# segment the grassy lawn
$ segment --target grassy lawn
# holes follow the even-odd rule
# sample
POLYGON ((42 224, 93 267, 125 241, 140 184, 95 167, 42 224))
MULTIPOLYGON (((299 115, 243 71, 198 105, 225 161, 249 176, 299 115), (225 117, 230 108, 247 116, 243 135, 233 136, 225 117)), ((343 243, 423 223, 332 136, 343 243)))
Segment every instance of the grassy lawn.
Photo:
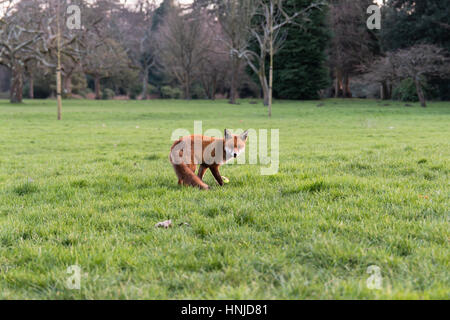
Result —
POLYGON ((409 299, 450 298, 449 238, 450 103, 430 103, 430 108, 406 107, 402 103, 355 100, 325 100, 319 109, 318 102, 276 102, 270 121, 264 107, 244 101, 236 107, 221 101, 64 101, 63 121, 57 123, 55 101, 27 101, 22 105, 11 105, 3 100, 0 106, 0 298, 75 299, 186 299, 261 299, 409 299), (193 120, 203 120, 203 128, 280 129, 280 172, 275 176, 261 176, 260 165, 226 165, 222 172, 231 182, 220 189, 209 171, 204 180, 214 188, 210 192, 180 187, 168 159, 172 130, 179 128, 193 129, 193 120), (76 263, 82 268, 81 290, 66 289, 67 268, 76 263), (381 290, 369 290, 366 285, 370 265, 379 266, 383 280, 381 290), (172 218, 176 227, 167 230, 154 228, 155 223, 172 218))

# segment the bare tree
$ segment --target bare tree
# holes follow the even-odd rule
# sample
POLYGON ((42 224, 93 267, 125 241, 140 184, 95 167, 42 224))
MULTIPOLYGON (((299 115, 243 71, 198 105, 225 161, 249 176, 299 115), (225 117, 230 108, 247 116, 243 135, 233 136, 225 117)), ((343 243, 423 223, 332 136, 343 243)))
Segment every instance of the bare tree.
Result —
POLYGON ((334 72, 335 82, 335 97, 351 97, 350 86, 350 76, 359 72, 358 66, 372 61, 374 56, 373 51, 375 38, 367 28, 365 22, 368 16, 365 16, 366 10, 369 5, 373 4, 373 0, 331 0, 329 8, 329 23, 332 30, 332 35, 329 57, 330 55, 330 66, 334 72))
POLYGON ((370 67, 362 67, 362 71, 366 72, 366 79, 381 83, 391 83, 398 82, 405 79, 411 79, 415 85, 417 94, 422 107, 426 107, 426 98, 423 89, 425 78, 431 76, 444 78, 450 76, 450 58, 445 50, 434 45, 417 45, 410 48, 399 50, 395 52, 388 52, 385 56, 374 61, 370 67))
POLYGON ((284 0, 258 0, 256 9, 254 16, 255 23, 251 27, 250 31, 257 43, 256 50, 248 46, 242 50, 235 50, 236 54, 245 58, 252 70, 258 75, 264 96, 264 103, 268 108, 269 117, 271 117, 272 111, 273 71, 274 69, 274 56, 281 47, 286 38, 286 34, 283 29, 287 24, 295 24, 302 27, 308 19, 308 15, 312 9, 317 9, 325 4, 322 2, 312 2, 309 6, 290 15, 284 9, 284 0), (269 58, 269 74, 267 78, 265 66, 267 58, 269 58))
POLYGON ((153 20, 157 5, 155 0, 138 0, 135 4, 133 9, 124 9, 120 17, 120 42, 123 43, 132 62, 135 67, 140 70, 142 81, 142 100, 147 99, 148 91, 148 79, 151 68, 156 65, 156 57, 157 53, 156 38, 157 33, 153 28, 153 20))
POLYGON ((230 64, 229 57, 225 54, 220 51, 216 51, 217 47, 209 49, 205 53, 205 57, 202 61, 199 66, 199 77, 205 92, 208 99, 215 100, 216 94, 219 90, 223 90, 226 86, 229 73, 228 67, 230 64))
POLYGON ((180 8, 173 8, 167 15, 166 20, 160 30, 160 59, 165 69, 175 78, 179 81, 182 86, 185 99, 191 99, 191 86, 194 80, 198 75, 199 66, 205 57, 205 49, 209 46, 208 42, 210 41, 204 28, 204 25, 199 17, 198 12, 185 12, 180 8))
POLYGON ((214 16, 203 12, 204 17, 202 19, 203 27, 206 33, 205 37, 209 40, 205 43, 203 56, 204 56, 199 65, 199 77, 205 92, 208 99, 214 100, 217 92, 220 88, 223 92, 227 84, 231 62, 226 45, 220 40, 223 36, 221 26, 217 21, 214 16))
POLYGON ((25 64, 24 69, 24 74, 27 78, 28 76, 29 90, 29 97, 30 99, 34 99, 34 77, 37 73, 42 71, 46 69, 46 67, 41 66, 41 64, 36 60, 30 60, 25 64))
POLYGON ((390 99, 392 92, 392 88, 394 84, 399 81, 399 75, 395 65, 393 63, 393 52, 388 52, 383 56, 376 59, 371 63, 362 64, 356 69, 364 74, 364 78, 368 81, 378 83, 380 86, 380 98, 383 100, 390 99))
POLYGON ((121 70, 129 68, 131 64, 124 48, 118 42, 111 38, 101 39, 101 40, 93 34, 85 43, 85 50, 82 57, 82 67, 85 73, 93 77, 94 78, 95 96, 96 99, 101 99, 101 79, 110 77, 121 72, 121 70))
POLYGON ((84 14, 84 19, 91 27, 84 32, 81 42, 82 48, 80 51, 81 66, 84 73, 91 76, 94 80, 95 99, 101 99, 101 80, 119 74, 123 71, 135 67, 131 61, 128 55, 127 49, 121 41, 120 26, 121 21, 120 17, 123 12, 123 7, 118 0, 101 0, 92 4, 84 14))
MULTIPOLYGON (((62 120, 62 75, 64 75, 64 87, 70 90, 71 86, 71 79, 73 72, 80 66, 80 48, 82 47, 83 39, 95 24, 102 20, 100 16, 93 19, 84 19, 84 25, 71 30, 67 25, 67 10, 70 2, 66 0, 35 0, 34 2, 38 9, 34 18, 36 21, 40 21, 41 46, 42 46, 41 52, 44 52, 47 60, 55 67, 56 79, 57 109, 57 119, 62 120)), ((84 13, 89 12, 87 0, 78 0, 77 5, 84 13)))
POLYGON ((411 79, 414 81, 419 99, 422 107, 426 107, 426 99, 423 90, 423 82, 427 76, 442 77, 450 76, 450 60, 446 55, 444 50, 434 45, 417 45, 407 49, 399 50, 394 54, 392 56, 392 63, 396 67, 399 77, 403 79, 411 79))
POLYGON ((250 26, 255 13, 256 0, 205 0, 206 4, 211 8, 221 27, 220 32, 215 37, 222 41, 230 57, 230 90, 229 101, 232 105, 236 103, 237 93, 239 85, 239 73, 245 61, 244 57, 240 53, 248 48, 251 36, 250 26))
POLYGON ((1 2, 3 11, 3 15, 0 19, 0 63, 10 69, 12 74, 10 93, 10 102, 14 103, 18 103, 22 102, 23 96, 23 79, 26 64, 32 60, 38 60, 43 64, 50 66, 50 63, 46 60, 44 49, 42 46, 42 32, 41 25, 42 21, 39 17, 39 2, 21 1, 17 3, 12 0, 1 2))

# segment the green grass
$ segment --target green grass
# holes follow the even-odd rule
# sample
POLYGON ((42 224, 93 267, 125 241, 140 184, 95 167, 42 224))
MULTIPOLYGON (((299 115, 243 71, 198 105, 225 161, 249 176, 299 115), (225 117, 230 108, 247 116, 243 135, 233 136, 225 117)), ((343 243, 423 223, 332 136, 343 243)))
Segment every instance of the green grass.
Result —
POLYGON ((326 100, 320 109, 317 102, 276 102, 270 121, 264 107, 244 101, 238 106, 206 101, 64 101, 64 120, 57 123, 55 101, 27 101, 22 105, 11 105, 3 100, 0 104, 0 298, 61 299, 65 298, 84 299, 205 299, 413 299, 450 298, 449 251, 449 213, 450 103, 430 103, 430 108, 405 107, 403 103, 354 100, 326 100), (193 120, 203 120, 203 128, 280 129, 280 172, 273 176, 261 176, 259 165, 230 165, 222 168, 222 174, 230 178, 230 183, 221 188, 216 186, 210 173, 204 178, 214 189, 205 192, 180 187, 168 159, 172 131, 177 128, 193 129, 193 120), (67 268, 75 264, 81 265, 83 274, 80 290, 66 290, 67 268), (383 278, 382 290, 369 290, 366 285, 367 268, 372 265, 380 266, 383 278), (154 228, 155 223, 171 218, 178 227, 166 230, 154 228))

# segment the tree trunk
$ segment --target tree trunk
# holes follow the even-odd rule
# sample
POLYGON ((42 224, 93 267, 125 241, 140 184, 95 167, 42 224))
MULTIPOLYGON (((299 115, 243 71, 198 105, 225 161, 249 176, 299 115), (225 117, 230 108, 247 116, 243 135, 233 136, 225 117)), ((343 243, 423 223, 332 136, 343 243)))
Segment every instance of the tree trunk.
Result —
POLYGON ((236 104, 237 91, 238 71, 239 73, 240 62, 239 58, 233 54, 232 58, 232 62, 231 81, 230 91, 229 102, 231 104, 236 104))
POLYGON ((387 100, 388 98, 388 89, 386 81, 383 81, 380 86, 380 99, 383 100, 387 100))
POLYGON ((338 98, 342 96, 341 92, 342 84, 342 76, 340 71, 337 67, 335 70, 336 81, 335 84, 335 98, 338 98))
POLYGON ((263 102, 264 106, 269 107, 269 88, 267 82, 265 78, 261 79, 260 80, 261 84, 263 93, 263 102))
POLYGON ((274 33, 273 26, 274 21, 273 21, 272 17, 274 17, 274 5, 272 1, 270 1, 270 17, 269 26, 270 24, 269 37, 270 46, 269 53, 270 58, 269 73, 269 83, 268 88, 269 86, 268 109, 268 116, 271 117, 272 115, 273 82, 273 76, 274 54, 274 45, 273 40, 274 42, 273 33, 274 33))
POLYGON ((10 89, 10 102, 13 103, 21 103, 23 99, 23 73, 22 68, 18 65, 14 65, 12 68, 11 88, 10 89))
POLYGON ((211 95, 211 100, 215 101, 216 97, 217 83, 217 75, 215 75, 214 78, 212 86, 211 95))
POLYGON ((426 108, 427 105, 426 104, 425 96, 421 85, 420 82, 420 80, 416 78, 415 81, 415 82, 417 93, 421 106, 422 107, 426 108))
POLYGON ((270 51, 270 59, 269 76, 268 95, 268 116, 271 117, 272 115, 273 92, 273 54, 274 56, 273 49, 273 45, 272 38, 271 36, 270 51))
POLYGON ((189 100, 191 99, 190 86, 190 75, 186 74, 184 88, 184 98, 185 100, 189 100))
POLYGON ((269 107, 269 85, 267 81, 266 75, 266 71, 264 67, 264 65, 262 65, 261 69, 260 69, 258 74, 259 80, 260 85, 261 83, 261 87, 263 94, 263 102, 265 107, 269 107))
POLYGON ((30 99, 34 99, 34 80, 32 75, 30 75, 29 80, 29 97, 30 99))
POLYGON ((64 78, 64 89, 68 97, 71 97, 72 93, 72 76, 73 75, 69 74, 64 78))
POLYGON ((213 100, 213 92, 212 94, 215 79, 215 75, 213 75, 213 78, 208 78, 207 76, 203 75, 199 78, 201 79, 202 86, 205 92, 206 96, 208 100, 213 100))
POLYGON ((236 103, 235 96, 235 84, 236 80, 235 69, 235 64, 234 60, 235 59, 233 56, 232 61, 231 81, 230 89, 229 102, 230 104, 234 104, 236 103))
POLYGON ((61 69, 61 41, 60 18, 60 3, 58 0, 57 7, 57 63, 56 76, 57 84, 56 82, 57 100, 57 119, 60 120, 62 119, 62 92, 61 69))
POLYGON ((100 76, 96 75, 94 80, 95 90, 95 99, 99 100, 101 99, 101 95, 100 91, 101 93, 100 82, 100 76))
POLYGON ((148 78, 149 68, 145 66, 144 71, 142 87, 142 100, 147 100, 148 96, 148 78))
POLYGON ((352 96, 349 85, 350 79, 348 74, 345 74, 344 77, 344 87, 343 94, 344 98, 351 98, 352 96))
POLYGON ((57 86, 56 90, 57 92, 57 119, 60 120, 62 119, 62 98, 61 71, 61 67, 60 63, 59 54, 58 55, 58 65, 56 74, 57 86))

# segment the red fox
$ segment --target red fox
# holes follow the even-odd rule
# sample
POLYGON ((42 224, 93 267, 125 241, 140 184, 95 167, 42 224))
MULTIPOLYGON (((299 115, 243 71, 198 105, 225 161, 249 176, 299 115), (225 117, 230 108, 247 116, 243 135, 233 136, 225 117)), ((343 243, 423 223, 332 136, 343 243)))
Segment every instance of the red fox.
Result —
POLYGON ((208 190, 209 186, 203 182, 203 177, 209 168, 220 187, 224 185, 222 177, 219 171, 220 166, 232 159, 238 157, 241 153, 245 151, 246 142, 248 137, 248 130, 240 135, 232 135, 229 130, 225 129, 225 134, 223 139, 204 136, 202 135, 193 135, 184 137, 174 143, 171 149, 169 159, 173 166, 178 179, 178 184, 197 187, 203 190, 208 190), (197 176, 195 173, 198 163, 200 166, 197 176))

